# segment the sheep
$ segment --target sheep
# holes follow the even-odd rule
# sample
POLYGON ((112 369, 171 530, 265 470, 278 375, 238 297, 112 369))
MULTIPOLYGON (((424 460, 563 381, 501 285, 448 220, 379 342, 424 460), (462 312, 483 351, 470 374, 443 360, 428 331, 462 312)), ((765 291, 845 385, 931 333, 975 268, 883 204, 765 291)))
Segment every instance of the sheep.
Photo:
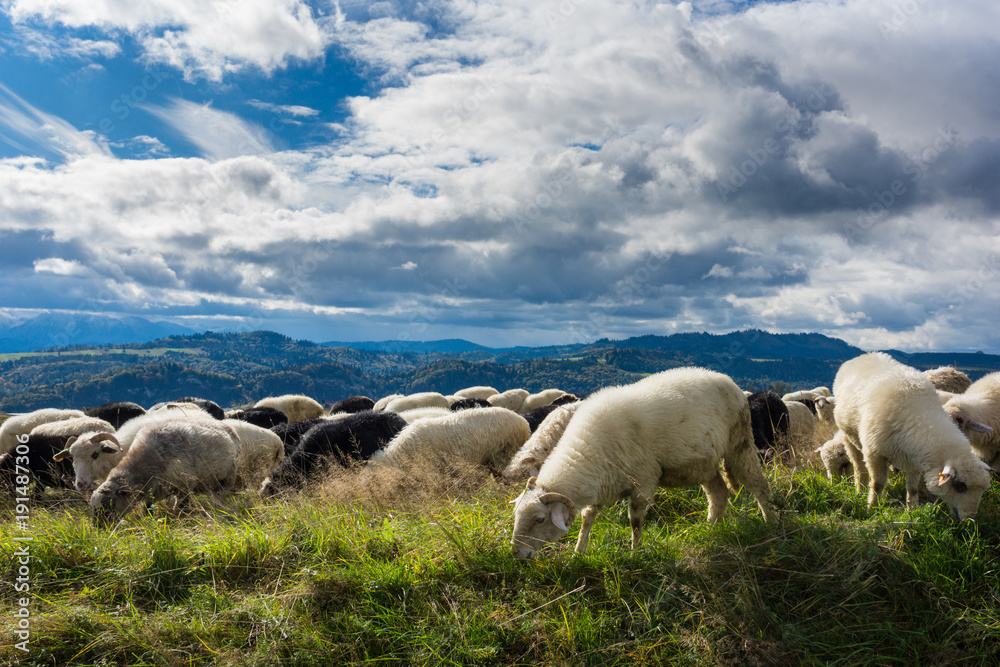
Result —
POLYGON ((486 400, 491 396, 499 394, 500 392, 494 388, 489 386, 475 386, 460 390, 455 392, 455 396, 462 398, 477 398, 486 400))
POLYGON ((559 397, 555 400, 550 403, 551 406, 555 406, 557 407, 570 404, 577 402, 581 400, 581 398, 574 394, 570 393, 565 393, 559 397))
POLYGON ((398 462, 410 455, 432 454, 491 466, 502 469, 531 435, 527 422, 522 416, 508 410, 490 407, 469 409, 410 423, 388 444, 378 458, 382 462, 391 463, 398 462))
POLYGON ((254 408, 265 407, 271 407, 279 410, 285 414, 290 422, 294 422, 321 416, 325 414, 323 407, 319 402, 307 396, 300 394, 286 394, 286 395, 266 397, 256 402, 253 406, 254 408))
POLYGON ((810 391, 815 397, 829 397, 833 395, 831 391, 828 387, 824 386, 820 386, 808 391, 810 391))
POLYGON ((815 403, 816 395, 809 391, 799 391, 797 392, 789 393, 782 396, 781 398, 786 404, 792 402, 798 402, 806 406, 812 414, 816 414, 816 410, 815 403))
POLYGON ((429 408, 433 407, 450 408, 451 402, 443 394, 436 392, 420 392, 397 398, 389 402, 385 408, 386 411, 399 413, 420 408, 429 408))
POLYGON ((846 445, 843 432, 838 430, 831 439, 815 450, 819 455, 827 471, 828 477, 832 482, 852 473, 853 468, 851 461, 847 453, 846 445))
POLYGON ((784 401, 788 412, 788 425, 786 442, 794 456, 799 447, 811 447, 814 443, 815 418, 807 406, 797 401, 784 401))
POLYGON ((141 406, 133 402, 123 401, 111 402, 87 408, 83 410, 87 416, 94 417, 107 421, 116 429, 120 428, 122 424, 133 418, 145 414, 146 410, 141 406))
POLYGON ((127 421, 116 431, 110 428, 105 430, 97 429, 90 436, 69 441, 66 446, 66 451, 59 454, 61 458, 71 458, 76 477, 76 490, 85 494, 90 488, 106 479, 113 468, 118 465, 129 450, 137 434, 144 428, 153 424, 164 423, 200 421, 215 425, 218 421, 204 410, 191 403, 184 404, 167 404, 155 410, 151 409, 145 414, 127 421))
POLYGON ((551 412, 555 411, 559 406, 548 405, 540 408, 537 408, 526 413, 520 413, 526 419, 533 434, 540 425, 551 412))
POLYGON ((564 406, 557 406, 541 423, 533 432, 531 436, 517 452, 503 472, 503 477, 511 481, 520 482, 537 475, 542 464, 558 442, 576 411, 582 403, 577 402, 564 406))
POLYGON ((555 400, 560 398, 567 393, 558 389, 547 389, 530 395, 529 395, 518 409, 519 413, 524 414, 536 409, 550 405, 555 400))
POLYGON ((986 375, 970 385, 964 393, 954 394, 944 405, 944 410, 970 441, 973 452, 994 470, 1000 471, 1000 371, 986 375))
POLYGON ((18 442, 18 435, 28 435, 37 426, 44 423, 74 418, 85 417, 85 413, 79 410, 44 408, 30 412, 12 416, 0 425, 0 454, 4 454, 13 448, 18 442))
POLYGON ((588 397, 577 410, 560 440, 542 466, 537 477, 530 477, 521 496, 515 501, 512 549, 516 558, 531 558, 540 547, 567 534, 580 506, 583 520, 575 551, 585 554, 593 521, 602 506, 628 497, 633 549, 640 547, 643 521, 658 486, 674 487, 700 484, 709 498, 708 521, 716 522, 724 515, 728 498, 727 485, 719 471, 721 462, 731 485, 744 484, 752 492, 767 521, 776 521, 777 515, 769 506, 769 488, 754 446, 748 401, 729 376, 702 368, 676 368, 647 377, 631 385, 605 388, 588 397))
POLYGON ((486 399, 492 406, 505 408, 513 411, 518 412, 530 393, 523 389, 512 389, 507 391, 490 396, 486 399))
POLYGON ((491 407, 490 403, 485 399, 473 397, 469 398, 460 398, 452 403, 449 410, 456 411, 480 407, 491 407))
POLYGON ((775 393, 768 390, 763 390, 752 394, 744 399, 748 402, 751 418, 752 430, 755 446, 762 457, 766 459, 771 456, 777 439, 783 436, 787 436, 789 423, 788 409, 786 403, 775 393))
POLYGON ((111 423, 103 419, 87 416, 89 417, 79 417, 42 424, 33 428, 30 435, 61 436, 67 438, 74 436, 79 436, 85 433, 101 431, 106 432, 115 432, 115 428, 111 423))
POLYGON ((46 435, 33 433, 22 434, 12 450, 0 456, 0 482, 13 493, 24 494, 29 483, 34 482, 32 495, 38 497, 48 487, 65 488, 72 488, 73 468, 69 462, 60 462, 52 458, 65 447, 68 437, 64 435, 46 435))
POLYGON ((270 429, 279 424, 288 423, 288 418, 286 414, 275 408, 269 407, 261 407, 257 408, 251 408, 244 410, 231 410, 226 413, 226 420, 234 419, 249 423, 266 429, 270 429))
POLYGON ((335 403, 331 405, 327 412, 328 414, 347 413, 355 413, 373 410, 375 405, 375 401, 369 397, 363 396, 353 396, 335 403))
POLYGON ((836 401, 835 397, 831 395, 829 396, 819 396, 814 400, 815 414, 817 419, 824 422, 833 424, 833 417, 836 401))
POLYGON ((147 412, 151 412, 163 409, 168 409, 178 404, 193 404, 200 408, 217 420, 221 420, 225 418, 224 410, 218 404, 211 400, 194 397, 184 397, 179 399, 159 403, 151 407, 147 412))
POLYGON ((966 392, 972 383, 968 375, 950 366, 943 366, 933 369, 923 371, 923 375, 927 378, 936 389, 952 393, 959 394, 966 392))
POLYGON ((239 459, 239 444, 236 433, 228 425, 208 420, 155 422, 141 429, 136 435, 132 447, 89 499, 98 526, 104 527, 127 514, 139 503, 150 498, 156 502, 176 494, 179 504, 186 501, 190 494, 204 491, 216 493, 233 489, 236 485, 239 459))
POLYGON ((968 440, 946 413, 930 380, 918 371, 895 360, 885 353, 873 352, 855 358, 842 364, 835 378, 834 391, 837 401, 834 415, 837 426, 843 431, 848 454, 854 467, 855 485, 860 493, 866 476, 871 479, 867 502, 872 505, 879 499, 886 484, 889 464, 906 473, 907 508, 917 507, 921 474, 929 493, 945 501, 959 520, 974 518, 983 494, 990 484, 989 467, 973 453, 968 440))
POLYGON ((385 410, 387 405, 392 401, 396 399, 401 398, 405 395, 397 393, 385 396, 376 401, 372 409, 374 411, 381 411, 385 410))
POLYGON ((261 485, 260 492, 263 497, 272 496, 286 489, 300 489, 305 482, 321 473, 326 464, 342 464, 369 459, 405 427, 407 423, 397 413, 381 411, 360 412, 334 421, 321 420, 304 434, 293 452, 275 467, 261 485))
POLYGON ((257 488, 263 479, 285 456, 284 446, 280 437, 269 429, 236 419, 226 419, 221 422, 227 425, 235 431, 239 443, 238 486, 257 488))
POLYGON ((439 417, 451 414, 453 413, 449 408, 445 408, 438 406, 430 407, 416 408, 402 411, 397 413, 408 423, 412 423, 419 420, 434 417, 439 417))
POLYGON ((305 433, 316 424, 328 421, 321 417, 290 423, 281 424, 269 429, 273 432, 281 439, 286 457, 292 453, 305 433))

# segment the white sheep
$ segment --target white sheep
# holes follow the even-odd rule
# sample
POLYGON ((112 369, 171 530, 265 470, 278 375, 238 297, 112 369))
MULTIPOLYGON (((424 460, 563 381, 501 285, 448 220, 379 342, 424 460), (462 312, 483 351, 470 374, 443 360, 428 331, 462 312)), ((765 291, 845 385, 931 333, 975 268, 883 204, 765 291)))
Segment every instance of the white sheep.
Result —
POLYGON ((266 397, 258 401, 252 406, 256 408, 263 407, 272 407, 284 413, 287 417, 289 422, 294 422, 322 416, 324 412, 323 406, 313 398, 300 394, 286 394, 286 395, 266 397))
POLYGON ((523 414, 535 409, 547 406, 557 399, 566 394, 563 390, 553 388, 544 390, 527 396, 518 410, 519 413, 523 414))
POLYGON ((235 430, 239 444, 238 484, 241 487, 258 488, 261 482, 276 465, 285 457, 284 446, 280 437, 271 430, 236 419, 226 419, 221 422, 235 430))
POLYGON ((558 407, 545 418, 528 440, 517 452, 503 472, 505 478, 512 481, 522 481, 537 475, 542 464, 554 448, 565 431, 572 417, 582 403, 578 402, 558 407))
POLYGON ((81 493, 85 493, 95 485, 106 479, 113 468, 118 465, 130 448, 135 437, 140 430, 152 424, 160 423, 198 421, 217 422, 209 413, 193 404, 170 404, 173 406, 151 411, 125 422, 116 432, 113 428, 92 432, 67 442, 66 449, 58 454, 59 460, 71 456, 76 476, 76 488, 81 493))
POLYGON ((631 385, 603 389, 587 398, 578 408, 564 434, 535 477, 529 479, 525 491, 516 502, 512 547, 517 558, 531 558, 543 544, 556 541, 567 533, 581 506, 583 520, 575 550, 585 553, 591 527, 601 506, 628 497, 633 549, 640 545, 643 521, 658 486, 701 485, 709 499, 708 521, 717 521, 724 515, 728 498, 727 485, 720 472, 721 462, 731 485, 746 484, 768 521, 776 520, 776 513, 768 507, 768 486, 753 439, 749 406, 744 394, 728 376, 702 368, 678 368, 651 375, 631 385))
POLYGON ((814 406, 816 409, 816 418, 821 421, 832 424, 834 421, 834 413, 836 402, 836 397, 832 396, 818 396, 814 401, 814 406))
POLYGON ((422 407, 403 411, 397 413, 408 423, 412 423, 418 420, 433 417, 440 417, 452 414, 452 410, 441 407, 422 407))
POLYGON ((881 352, 872 352, 846 362, 839 369, 834 384, 836 425, 843 431, 848 454, 854 467, 856 489, 860 492, 868 476, 871 480, 868 497, 869 505, 874 505, 886 486, 889 464, 906 473, 907 507, 916 508, 921 474, 929 492, 945 501, 961 521, 975 516, 982 496, 990 484, 989 467, 975 456, 968 440, 951 420, 943 408, 934 387, 925 375, 881 352))
POLYGON ((378 457, 381 461, 393 463, 411 455, 431 454, 503 468, 531 435, 527 421, 521 416, 508 410, 491 407, 456 411, 444 416, 422 419, 409 424, 393 438, 378 457))
POLYGON ((515 412, 519 412, 522 405, 529 395, 529 391, 522 389, 513 389, 491 396, 486 399, 492 406, 505 408, 515 412))
POLYGON ((383 397, 376 401, 372 409, 374 411, 384 411, 389 403, 394 400, 405 396, 403 394, 395 393, 383 397))
POLYGON ((30 435, 55 436, 61 436, 65 437, 78 436, 90 432, 107 432, 112 433, 116 430, 112 424, 103 419, 92 417, 77 417, 74 418, 45 423, 33 428, 30 435))
POLYGON ((828 387, 824 386, 820 386, 815 388, 809 391, 817 397, 821 396, 828 397, 832 396, 832 392, 828 387))
POLYGON ((446 409, 450 407, 451 403, 448 398, 438 392, 419 392, 400 397, 388 402, 384 409, 386 411, 399 413, 411 410, 422 408, 440 407, 446 409))
POLYGON ((812 412, 805 404, 795 401, 783 401, 788 409, 789 421, 786 442, 794 456, 801 447, 812 447, 814 443, 815 418, 812 412))
POLYGON ((0 427, 0 456, 15 447, 18 443, 18 436, 28 436, 34 428, 45 423, 75 418, 86 417, 85 413, 79 410, 45 408, 9 417, 0 427))
POLYGON ((922 375, 926 376, 934 387, 939 390, 957 394, 963 393, 971 386, 972 382, 968 375, 950 366, 944 366, 924 371, 922 375))
POLYGON ((969 439, 974 452, 995 470, 1000 471, 1000 371, 986 375, 970 385, 964 393, 953 395, 944 405, 944 410, 969 439))
POLYGON ((851 473, 853 467, 847 452, 843 431, 838 430, 831 439, 815 450, 819 455, 827 471, 828 477, 832 482, 851 473))
POLYGON ((138 432, 129 451, 92 495, 90 501, 97 523, 103 526, 128 513, 136 504, 148 499, 162 500, 174 494, 183 503, 191 493, 205 491, 216 493, 232 489, 236 485, 239 457, 239 441, 232 428, 218 421, 193 420, 152 423, 138 432))
POLYGON ((478 398, 486 400, 490 397, 499 393, 495 388, 488 386, 475 386, 456 391, 454 395, 460 398, 478 398))

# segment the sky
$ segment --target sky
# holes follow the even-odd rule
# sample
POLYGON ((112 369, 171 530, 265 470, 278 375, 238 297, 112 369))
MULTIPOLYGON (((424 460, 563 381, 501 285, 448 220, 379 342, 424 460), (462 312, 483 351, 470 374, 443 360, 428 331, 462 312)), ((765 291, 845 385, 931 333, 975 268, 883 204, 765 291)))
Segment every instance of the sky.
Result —
POLYGON ((923 0, 628 2, 585 0, 424 1, 172 0, 0 0, 0 321, 16 321, 46 311, 134 315, 204 330, 268 330, 317 341, 466 339, 489 346, 572 344, 637 335, 758 328, 774 332, 820 332, 868 349, 1000 351, 1000 66, 1000 3, 923 0))

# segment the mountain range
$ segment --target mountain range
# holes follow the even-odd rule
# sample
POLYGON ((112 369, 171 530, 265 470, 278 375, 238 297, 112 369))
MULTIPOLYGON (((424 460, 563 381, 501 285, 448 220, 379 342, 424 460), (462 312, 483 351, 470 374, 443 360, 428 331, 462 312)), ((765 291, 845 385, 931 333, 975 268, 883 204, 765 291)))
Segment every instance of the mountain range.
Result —
POLYGON ((44 313, 26 320, 18 320, 7 315, 0 321, 0 353, 30 352, 60 347, 133 343, 142 343, 173 335, 187 335, 197 333, 192 329, 167 322, 155 322, 132 316, 120 318, 96 315, 84 315, 60 313, 44 313))

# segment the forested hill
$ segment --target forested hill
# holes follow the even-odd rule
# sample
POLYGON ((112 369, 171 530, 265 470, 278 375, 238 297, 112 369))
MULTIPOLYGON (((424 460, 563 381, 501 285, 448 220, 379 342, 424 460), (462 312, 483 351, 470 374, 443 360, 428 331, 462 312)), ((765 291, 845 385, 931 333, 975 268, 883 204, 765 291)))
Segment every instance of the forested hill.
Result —
MULTIPOLYGON (((349 344, 364 348, 320 345, 307 341, 298 341, 272 332, 214 333, 167 337, 150 343, 95 347, 74 347, 27 355, 0 355, 0 411, 17 412, 43 407, 81 407, 113 400, 132 400, 144 405, 191 395, 207 397, 225 406, 244 405, 266 395, 301 392, 328 403, 357 393, 376 397, 396 392, 435 391, 451 393, 463 387, 487 383, 502 390, 520 386, 532 391, 555 386, 581 395, 608 385, 632 382, 643 375, 678 366, 700 365, 727 373, 745 389, 772 387, 782 390, 831 384, 841 362, 864 352, 837 339, 815 334, 773 334, 751 330, 722 335, 700 334, 653 336, 557 347, 492 349, 461 341, 411 343, 394 350, 386 343, 349 344)), ((902 361, 922 369, 953 363, 975 378, 1000 368, 1000 356, 979 354, 910 354, 890 352, 902 361)))

